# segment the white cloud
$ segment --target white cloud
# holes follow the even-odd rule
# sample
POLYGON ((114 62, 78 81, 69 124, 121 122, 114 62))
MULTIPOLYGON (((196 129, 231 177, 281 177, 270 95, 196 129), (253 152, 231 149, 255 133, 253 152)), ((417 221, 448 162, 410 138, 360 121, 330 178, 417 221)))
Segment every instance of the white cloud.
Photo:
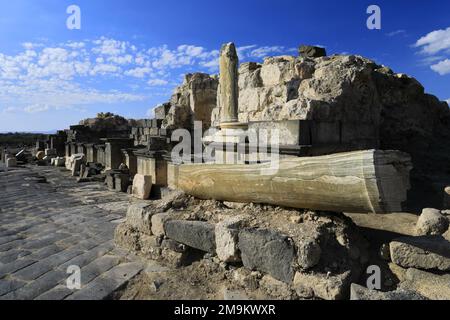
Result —
POLYGON ((117 56, 125 53, 127 48, 127 42, 119 41, 103 37, 98 40, 93 41, 93 43, 98 46, 91 49, 95 53, 110 56, 117 56))
POLYGON ((405 35, 406 33, 406 31, 402 29, 398 30, 397 30, 387 33, 386 35, 389 37, 393 37, 399 35, 405 35))
POLYGON ((116 64, 123 65, 132 63, 133 59, 133 56, 129 54, 125 54, 127 55, 119 56, 112 56, 108 58, 108 61, 116 64))
POLYGON ((161 79, 152 79, 148 81, 148 85, 153 86, 163 86, 168 84, 168 81, 161 79))
POLYGON ((204 62, 200 62, 200 65, 207 68, 211 70, 217 70, 219 67, 219 58, 215 58, 215 59, 208 61, 204 62))
POLYGON ((450 53, 450 26, 446 29, 436 30, 431 32, 417 40, 415 44, 415 48, 421 48, 420 54, 428 56, 422 59, 422 64, 429 65, 432 70, 443 76, 449 74, 450 74, 450 60, 447 58, 450 53))
POLYGON ((284 47, 280 46, 274 46, 270 47, 268 46, 264 46, 266 47, 261 47, 253 50, 250 52, 250 56, 253 57, 259 58, 263 58, 273 54, 277 53, 277 54, 282 52, 286 49, 284 47))
POLYGON ((202 47, 190 45, 180 45, 179 47, 178 45, 177 51, 184 54, 188 56, 195 57, 201 56, 204 52, 205 49, 202 47))
POLYGON ((85 47, 87 45, 83 42, 70 42, 65 45, 68 47, 74 49, 80 49, 85 47))
POLYGON ((442 61, 441 61, 438 63, 431 66, 431 69, 441 75, 445 75, 450 74, 450 59, 446 59, 442 61))
POLYGON ((443 50, 450 50, 450 26, 449 28, 440 30, 433 31, 422 37, 415 43, 415 47, 421 47, 423 53, 428 54, 435 54, 443 50))
MULTIPOLYGON (((22 51, 14 55, 8 55, 0 52, 0 104, 7 107, 0 112, 25 112, 32 113, 63 109, 84 109, 90 105, 144 101, 150 93, 155 96, 162 95, 162 89, 173 82, 178 82, 178 75, 190 72, 216 72, 218 68, 219 50, 210 50, 201 46, 189 44, 182 44, 173 48, 166 45, 151 47, 138 46, 125 41, 101 37, 103 38, 91 40, 87 39, 79 42, 71 41, 54 45, 44 40, 43 44, 27 42, 22 44, 22 51), (120 82, 121 91, 104 90, 110 85, 109 80, 116 84, 120 82), (164 87, 155 89, 150 87, 164 87)), ((293 50, 278 46, 265 46, 250 45, 237 48, 242 61, 259 59, 267 55, 283 54, 293 50)), ((164 96, 170 96, 166 89, 164 96)))
POLYGON ((144 77, 152 72, 152 69, 148 67, 139 67, 125 71, 125 73, 123 74, 130 76, 138 78, 144 78, 144 77))
POLYGON ((108 73, 115 74, 119 72, 120 70, 120 68, 112 64, 98 64, 90 71, 90 75, 94 76, 98 74, 103 75, 107 74, 108 73))
POLYGON ((48 105, 34 104, 35 105, 31 105, 24 108, 24 111, 28 113, 36 113, 48 111, 50 109, 48 105))

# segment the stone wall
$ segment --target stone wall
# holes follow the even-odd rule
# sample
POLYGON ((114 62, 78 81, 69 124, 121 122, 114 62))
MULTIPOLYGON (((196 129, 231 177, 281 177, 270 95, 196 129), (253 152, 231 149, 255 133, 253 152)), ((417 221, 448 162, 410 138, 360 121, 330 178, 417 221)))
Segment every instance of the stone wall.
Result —
MULTIPOLYGON (((395 73, 390 69, 360 56, 350 55, 336 55, 313 58, 307 57, 282 56, 266 58, 262 64, 252 62, 240 64, 239 73, 239 121, 244 122, 268 122, 290 120, 308 120, 315 124, 326 123, 339 125, 343 130, 338 130, 351 150, 369 148, 401 150, 411 154, 415 168, 412 173, 413 185, 411 198, 425 199, 423 192, 427 192, 430 196, 440 194, 450 177, 450 110, 448 104, 426 93, 422 85, 415 79, 404 74, 395 73)), ((218 126, 220 122, 220 101, 212 113, 212 126, 218 126)), ((442 199, 437 198, 433 199, 434 206, 442 206, 442 199)), ((417 204, 417 209, 427 204, 417 204)))
POLYGON ((203 73, 186 74, 182 85, 176 88, 170 100, 168 113, 163 122, 162 127, 168 129, 175 129, 180 128, 193 129, 194 121, 202 121, 203 125, 203 129, 208 129, 211 124, 211 113, 216 104, 218 81, 217 77, 212 77, 203 73))

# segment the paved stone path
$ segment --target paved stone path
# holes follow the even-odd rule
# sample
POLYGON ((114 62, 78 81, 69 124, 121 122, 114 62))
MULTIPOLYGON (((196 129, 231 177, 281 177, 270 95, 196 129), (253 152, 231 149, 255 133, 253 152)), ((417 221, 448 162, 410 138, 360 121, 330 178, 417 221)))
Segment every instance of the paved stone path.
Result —
POLYGON ((113 235, 115 227, 124 218, 129 202, 129 195, 122 193, 110 192, 100 183, 77 184, 75 178, 69 176, 69 172, 61 168, 41 167, 32 166, 5 171, 0 169, 0 299, 105 299, 143 269, 143 261, 114 246, 113 235), (69 276, 67 268, 73 264, 81 268, 81 290, 71 290, 67 288, 66 281, 69 276))

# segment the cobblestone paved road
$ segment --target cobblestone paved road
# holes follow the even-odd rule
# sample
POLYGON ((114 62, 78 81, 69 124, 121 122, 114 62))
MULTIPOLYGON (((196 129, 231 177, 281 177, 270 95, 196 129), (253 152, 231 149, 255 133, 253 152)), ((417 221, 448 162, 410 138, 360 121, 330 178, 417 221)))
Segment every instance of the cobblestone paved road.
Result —
POLYGON ((114 247, 113 234, 118 222, 124 218, 129 201, 128 195, 109 191, 100 183, 77 184, 74 178, 70 176, 68 171, 58 168, 29 166, 31 167, 16 168, 6 172, 0 168, 0 299, 104 299, 143 269, 143 264, 138 258, 129 255, 123 250, 114 247), (68 277, 67 268, 73 264, 81 268, 81 290, 71 290, 67 288, 66 283, 68 277), (46 178, 44 183, 42 177, 46 178))

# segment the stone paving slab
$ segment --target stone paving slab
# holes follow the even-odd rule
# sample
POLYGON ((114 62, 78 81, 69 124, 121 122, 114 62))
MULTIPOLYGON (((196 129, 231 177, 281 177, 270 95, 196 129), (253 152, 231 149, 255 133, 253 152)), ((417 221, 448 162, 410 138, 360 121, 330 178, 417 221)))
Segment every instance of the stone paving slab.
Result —
POLYGON ((68 171, 61 168, 28 166, 0 171, 0 300, 14 299, 27 300, 31 299, 48 300, 75 299, 105 299, 143 270, 143 262, 137 257, 114 247, 113 236, 117 222, 124 218, 130 199, 127 194, 110 191, 100 183, 78 184, 68 171), (72 290, 67 288, 66 283, 69 276, 67 268, 74 265, 81 268, 81 290, 72 290), (47 183, 38 183, 36 177, 45 176, 47 183))

